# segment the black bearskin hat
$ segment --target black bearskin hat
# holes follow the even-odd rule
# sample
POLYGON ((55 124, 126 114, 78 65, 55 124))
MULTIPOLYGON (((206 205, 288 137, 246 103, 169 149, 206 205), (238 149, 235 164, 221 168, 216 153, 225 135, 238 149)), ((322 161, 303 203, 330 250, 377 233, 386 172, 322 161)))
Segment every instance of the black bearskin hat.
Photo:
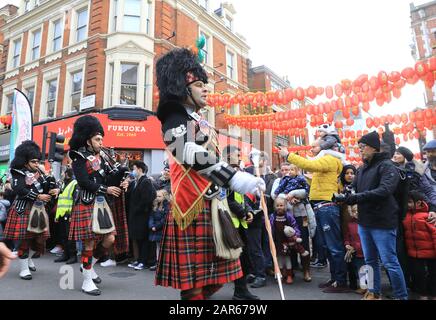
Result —
POLYGON ((206 83, 208 83, 208 75, 199 62, 196 55, 190 49, 178 48, 169 52, 157 60, 156 66, 157 86, 159 90, 160 100, 161 103, 171 100, 182 102, 184 102, 188 96, 186 88, 194 82, 199 81, 206 83))
POLYGON ((15 152, 15 156, 11 163, 11 168, 14 169, 23 169, 24 167, 30 160, 35 159, 41 160, 42 156, 41 151, 39 147, 35 142, 28 140, 23 142, 22 143, 22 144, 16 148, 15 152))
POLYGON ((69 142, 69 145, 72 150, 77 150, 82 147, 87 147, 87 141, 98 134, 104 136, 104 130, 99 120, 95 117, 90 115, 86 115, 77 119, 74 124, 73 135, 69 142))

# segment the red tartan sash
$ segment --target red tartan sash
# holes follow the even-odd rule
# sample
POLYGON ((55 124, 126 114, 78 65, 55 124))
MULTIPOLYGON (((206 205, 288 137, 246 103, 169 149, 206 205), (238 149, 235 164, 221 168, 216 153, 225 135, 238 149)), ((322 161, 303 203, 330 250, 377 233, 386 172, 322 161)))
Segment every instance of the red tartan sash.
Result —
POLYGON ((186 167, 181 164, 171 155, 170 158, 170 170, 172 198, 172 214, 177 224, 181 230, 185 230, 204 208, 204 202, 203 197, 211 185, 211 182, 199 175, 196 171, 189 167, 186 167))

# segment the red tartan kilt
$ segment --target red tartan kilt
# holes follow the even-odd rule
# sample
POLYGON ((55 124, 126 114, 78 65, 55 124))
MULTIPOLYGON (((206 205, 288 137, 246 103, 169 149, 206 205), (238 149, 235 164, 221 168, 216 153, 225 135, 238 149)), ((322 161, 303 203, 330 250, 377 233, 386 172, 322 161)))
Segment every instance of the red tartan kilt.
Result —
POLYGON ((4 232, 3 233, 3 238, 9 240, 25 240, 32 239, 37 237, 41 237, 45 239, 49 238, 49 232, 45 232, 41 234, 37 234, 32 232, 27 231, 30 213, 32 207, 32 203, 28 203, 24 211, 20 216, 17 212, 15 207, 15 203, 13 203, 8 214, 8 216, 4 232))
POLYGON ((116 235, 114 245, 114 249, 116 255, 130 252, 129 251, 129 240, 128 231, 127 218, 125 208, 125 203, 124 194, 118 198, 112 197, 112 198, 109 204, 112 211, 116 230, 116 235))
MULTIPOLYGON (((84 204, 80 201, 80 202, 74 205, 72 209, 70 224, 69 240, 83 240, 81 241, 90 240, 94 240, 98 242, 102 240, 103 236, 96 234, 92 231, 92 216, 94 205, 94 203, 88 205, 84 204)), ((110 234, 116 235, 115 231, 110 234)))
POLYGON ((215 246, 213 238, 213 230, 211 222, 210 201, 205 201, 205 208, 185 231, 181 231, 174 219, 172 213, 168 214, 161 244, 159 259, 155 282, 158 285, 183 290, 187 290, 195 288, 201 288, 210 285, 221 285, 235 280, 243 276, 239 260, 226 260, 216 257, 215 252, 215 246))

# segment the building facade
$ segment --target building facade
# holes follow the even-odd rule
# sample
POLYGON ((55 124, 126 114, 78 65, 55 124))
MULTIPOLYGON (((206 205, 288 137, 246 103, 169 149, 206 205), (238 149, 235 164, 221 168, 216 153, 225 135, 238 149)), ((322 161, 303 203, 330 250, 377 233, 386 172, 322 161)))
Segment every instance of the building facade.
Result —
MULTIPOLYGON (((116 120, 128 120, 144 118, 142 110, 152 113, 157 108, 154 66, 158 57, 173 48, 195 46, 196 39, 201 36, 206 37, 205 56, 205 66, 210 78, 209 89, 213 92, 229 92, 248 91, 247 69, 248 47, 243 38, 233 31, 233 21, 236 11, 230 3, 224 3, 215 11, 207 0, 49 0, 22 0, 19 7, 8 6, 0 10, 0 115, 12 113, 14 87, 26 93, 30 101, 36 126, 59 121, 57 132, 67 131, 64 120, 88 112, 116 112, 116 120), (140 114, 135 116, 135 109, 140 114)), ((227 129, 223 115, 227 110, 205 109, 203 116, 219 129, 227 129)), ((162 163, 164 156, 163 150, 139 143, 145 150, 143 159, 162 163)), ((232 127, 229 133, 238 138, 239 131, 232 127)), ((237 105, 230 110, 234 115, 240 113, 237 105)))
MULTIPOLYGON (((413 42, 411 46, 413 58, 417 61, 421 61, 426 60, 436 55, 436 1, 430 1, 426 3, 418 6, 415 6, 412 2, 410 5, 411 18, 412 38, 413 42)), ((425 102, 427 108, 435 108, 436 104, 436 84, 430 89, 425 87, 425 102)), ((433 129, 433 134, 436 138, 436 129, 433 129)))

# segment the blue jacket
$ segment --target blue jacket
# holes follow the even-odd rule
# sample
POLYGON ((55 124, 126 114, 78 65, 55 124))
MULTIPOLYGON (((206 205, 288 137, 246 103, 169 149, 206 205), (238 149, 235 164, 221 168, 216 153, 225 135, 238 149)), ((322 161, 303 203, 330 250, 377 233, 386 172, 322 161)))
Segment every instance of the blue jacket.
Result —
POLYGON ((431 169, 430 169, 427 164, 427 167, 422 177, 421 178, 419 188, 420 186, 420 191, 425 194, 426 198, 426 199, 429 203, 430 208, 430 212, 436 209, 436 182, 433 178, 431 174, 431 169))
MULTIPOLYGON (((287 220, 286 225, 292 227, 295 231, 295 235, 298 239, 299 238, 301 237, 301 233, 297 223, 291 212, 287 211, 289 212, 286 212, 286 216, 287 220)), ((277 216, 275 212, 270 215, 270 219, 271 229, 273 236, 274 239, 275 237, 275 223, 274 223, 276 216, 277 216)))
POLYGON ((309 188, 308 184, 305 179, 302 175, 298 175, 294 177, 286 176, 284 176, 280 181, 279 187, 275 190, 275 194, 278 195, 282 193, 287 194, 294 190, 305 189, 308 195, 309 193, 309 188))
POLYGON ((163 206, 163 210, 153 210, 150 216, 149 221, 149 241, 156 242, 160 242, 162 238, 163 228, 165 224, 166 218, 169 211, 169 205, 166 201, 163 206), (153 226, 155 229, 156 227, 156 231, 152 231, 153 226))

